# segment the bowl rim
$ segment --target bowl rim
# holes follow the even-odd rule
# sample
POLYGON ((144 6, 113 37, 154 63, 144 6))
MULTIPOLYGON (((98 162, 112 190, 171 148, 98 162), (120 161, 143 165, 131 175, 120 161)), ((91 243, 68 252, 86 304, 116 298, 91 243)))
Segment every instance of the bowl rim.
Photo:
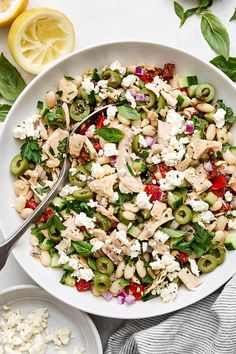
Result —
MULTIPOLYGON (((160 50, 162 48, 169 50, 172 50, 179 53, 179 54, 187 56, 187 58, 192 59, 199 62, 200 65, 208 66, 211 70, 216 72, 236 93, 236 87, 229 77, 212 64, 182 49, 159 42, 143 40, 134 40, 123 40, 103 42, 88 46, 77 50, 57 60, 41 73, 36 76, 26 87, 18 97, 14 103, 8 116, 5 121, 1 130, 0 140, 10 122, 10 116, 15 113, 19 101, 21 101, 31 88, 34 85, 42 78, 47 76, 47 74, 57 66, 73 57, 91 50, 95 50, 99 48, 115 45, 136 45, 148 45, 159 46, 160 50)), ((99 309, 90 309, 89 304, 80 303, 79 307, 72 305, 69 299, 62 299, 54 294, 52 289, 45 288, 38 279, 31 275, 30 270, 25 266, 24 262, 17 258, 17 254, 13 248, 12 253, 17 262, 25 272, 45 290, 45 291, 58 300, 63 302, 70 306, 82 311, 88 312, 95 315, 111 318, 124 319, 135 319, 148 318, 170 313, 179 310, 195 303, 210 295, 222 286, 218 284, 211 286, 210 291, 206 291, 199 295, 197 299, 193 298, 191 300, 176 306, 166 308, 165 310, 158 314, 155 313, 146 315, 145 316, 141 313, 129 316, 121 314, 122 312, 111 314, 109 310, 108 314, 103 313, 102 315, 99 309)), ((224 283, 230 279, 234 274, 236 270, 231 270, 224 279, 224 283)), ((3 230, 4 239, 6 239, 5 235, 3 230)))

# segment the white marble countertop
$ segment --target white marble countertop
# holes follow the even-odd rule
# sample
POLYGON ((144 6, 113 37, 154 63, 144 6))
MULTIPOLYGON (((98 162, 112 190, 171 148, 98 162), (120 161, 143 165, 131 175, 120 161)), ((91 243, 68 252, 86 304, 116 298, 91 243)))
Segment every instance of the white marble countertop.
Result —
MULTIPOLYGON (((131 0, 72 0, 68 1, 62 0, 30 0, 30 8, 43 6, 57 9, 63 11, 72 20, 76 33, 76 49, 78 49, 99 43, 118 40, 147 40, 159 42, 178 47, 187 51, 208 61, 214 57, 215 55, 203 38, 200 29, 200 17, 194 16, 187 20, 185 25, 179 30, 179 21, 174 12, 172 0, 147 0, 143 1, 131 0)), ((231 55, 236 57, 236 41, 234 40, 236 31, 236 21, 228 22, 236 6, 235 0, 215 0, 212 9, 221 19, 228 28, 231 39, 231 55)), ((0 274, 0 289, 19 284, 33 284, 33 282, 20 267, 11 255, 8 262, 0 274)), ((123 320, 109 319, 96 316, 92 316, 98 328, 104 345, 109 335, 117 328, 122 325, 123 320)), ((7 47, 7 38, 8 28, 0 30, 0 52, 3 52, 13 62, 7 47)), ((187 8, 191 7, 196 5, 197 1, 187 0, 179 0, 180 3, 187 8)), ((28 82, 34 77, 19 69, 27 82, 28 82)))

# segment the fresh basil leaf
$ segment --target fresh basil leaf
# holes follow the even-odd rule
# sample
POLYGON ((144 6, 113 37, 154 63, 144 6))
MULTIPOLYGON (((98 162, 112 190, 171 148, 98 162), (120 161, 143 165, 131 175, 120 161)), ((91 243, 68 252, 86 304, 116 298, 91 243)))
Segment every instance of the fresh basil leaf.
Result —
POLYGON ((95 271, 98 271, 97 267, 96 262, 93 258, 88 258, 87 261, 90 268, 95 271))
POLYGON ((187 19, 196 13, 197 13, 198 7, 194 8, 191 8, 185 11, 183 20, 181 21, 180 26, 181 26, 185 23, 186 19, 187 19))
POLYGON ((220 56, 218 56, 212 59, 210 62, 211 63, 227 75, 231 80, 235 82, 236 80, 236 57, 229 57, 227 61, 222 55, 220 56))
POLYGON ((92 80, 99 81, 100 79, 100 77, 98 73, 97 68, 94 68, 92 71, 92 75, 91 76, 92 80))
POLYGON ((75 248, 76 252, 83 256, 87 257, 91 255, 92 253, 92 246, 89 242, 85 241, 75 241, 77 242, 72 242, 73 247, 75 248))
POLYGON ((48 221, 38 228, 41 230, 43 230, 48 229, 51 235, 53 235, 57 233, 58 231, 62 231, 66 229, 66 228, 57 215, 53 214, 48 220, 48 221))
POLYGON ((15 67, 7 60, 3 53, 1 53, 0 58, 0 92, 1 96, 10 101, 15 101, 16 99, 26 86, 26 84, 22 77, 15 67))
POLYGON ((7 104, 0 104, 0 122, 4 122, 5 119, 12 106, 7 104))
POLYGON ((122 105, 117 107, 118 113, 124 118, 130 120, 136 120, 140 119, 140 114, 133 108, 127 105, 122 105))
POLYGON ((205 10, 210 7, 212 6, 213 2, 213 0, 199 0, 199 4, 197 12, 199 14, 204 10, 205 10))
POLYGON ((120 130, 116 128, 112 128, 104 127, 105 128, 101 128, 94 131, 95 134, 100 136, 107 141, 112 143, 116 143, 123 139, 124 137, 124 133, 120 130))
POLYGON ((129 285, 130 283, 130 281, 126 279, 121 279, 118 283, 121 287, 125 287, 129 285))
POLYGON ((184 9, 178 2, 174 1, 174 8, 176 15, 180 18, 181 22, 181 24, 184 18, 184 9))
POLYGON ((157 297, 157 295, 153 295, 150 293, 143 295, 142 298, 143 303, 144 302, 148 301, 157 297))
POLYGON ((21 146, 21 151, 20 151, 22 159, 26 159, 35 163, 38 164, 41 162, 41 158, 42 152, 37 141, 33 140, 29 140, 21 146))
POLYGON ((60 141, 57 148, 58 150, 58 156, 57 156, 59 160, 62 160, 63 159, 63 155, 66 151, 67 144, 68 140, 69 139, 65 138, 64 139, 60 141))
POLYGON ((228 150, 230 149, 231 145, 229 144, 223 144, 222 147, 222 152, 224 153, 228 150))
POLYGON ((141 279, 142 284, 152 284, 153 282, 153 278, 151 276, 147 275, 141 279))
POLYGON ((222 55, 228 60, 229 56, 230 42, 228 33, 226 29, 222 23, 217 16, 216 16, 212 13, 208 12, 204 12, 201 17, 201 30, 203 35, 205 39, 208 43, 209 45, 217 54, 222 55))
POLYGON ((236 20, 236 7, 234 11, 234 12, 229 21, 231 21, 236 20))
POLYGON ((59 127, 59 128, 64 129, 65 129, 66 125, 65 124, 65 118, 63 110, 60 108, 55 109, 57 110, 50 110, 46 113, 44 118, 45 118, 46 123, 51 127, 55 129, 59 127))
POLYGON ((74 78, 70 76, 64 76, 65 79, 69 81, 75 80, 74 79, 74 78))

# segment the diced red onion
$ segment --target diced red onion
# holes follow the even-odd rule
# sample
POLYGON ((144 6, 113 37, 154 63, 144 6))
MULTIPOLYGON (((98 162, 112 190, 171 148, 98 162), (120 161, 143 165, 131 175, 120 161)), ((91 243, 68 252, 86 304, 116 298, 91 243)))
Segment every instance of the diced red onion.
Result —
POLYGON ((190 134, 192 134, 194 131, 194 125, 192 124, 186 124, 185 127, 185 131, 189 133, 190 134))
POLYGON ((90 177, 87 179, 87 183, 89 183, 95 180, 94 179, 93 177, 90 177))
POLYGON ((89 139, 94 139, 94 136, 88 129, 85 133, 86 137, 89 139))
POLYGON ((117 157, 115 156, 111 156, 110 158, 110 162, 111 166, 113 166, 114 167, 116 163, 117 157))
POLYGON ((135 74, 139 75, 143 75, 144 73, 144 69, 141 67, 137 66, 135 70, 135 74))
POLYGON ((204 162, 204 169, 209 172, 213 171, 213 169, 212 165, 210 161, 206 161, 208 162, 204 162))
POLYGON ((107 301, 109 302, 109 300, 110 302, 113 297, 114 296, 110 293, 112 292, 107 291, 103 293, 102 294, 103 298, 107 301))
POLYGON ((131 89, 130 92, 133 97, 136 97, 137 93, 135 90, 131 89))
POLYGON ((147 136, 146 138, 145 136, 145 141, 148 147, 152 146, 153 142, 154 141, 152 137, 147 136))
POLYGON ((175 229, 175 230, 179 228, 180 226, 174 219, 170 225, 170 228, 175 229))
POLYGON ((117 297, 118 303, 120 304, 124 304, 125 302, 126 294, 124 292, 120 292, 117 297))
POLYGON ((132 295, 127 295, 125 298, 125 302, 128 304, 134 304, 136 301, 135 297, 132 295))
POLYGON ((181 230, 187 232, 191 231, 189 230, 194 231, 192 227, 189 225, 184 225, 180 227, 181 230))
POLYGON ((163 200, 165 193, 163 191, 159 190, 157 193, 157 200, 159 201, 163 201, 163 200))
POLYGON ((136 98, 137 101, 141 101, 145 102, 146 100, 145 95, 141 93, 137 93, 135 98, 136 98))
POLYGON ((42 180, 46 177, 46 171, 42 169, 42 170, 39 175, 39 179, 42 180))

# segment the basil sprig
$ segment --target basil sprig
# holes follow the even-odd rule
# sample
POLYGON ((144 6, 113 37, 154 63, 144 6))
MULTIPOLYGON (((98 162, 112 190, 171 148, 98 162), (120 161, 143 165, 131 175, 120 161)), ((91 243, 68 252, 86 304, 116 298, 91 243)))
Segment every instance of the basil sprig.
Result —
POLYGON ((116 143, 123 139, 124 135, 124 133, 120 130, 116 128, 111 128, 106 127, 102 128, 95 130, 95 134, 100 136, 107 141, 112 143, 116 143))
POLYGON ((127 105, 122 105, 117 107, 118 113, 124 118, 128 120, 136 120, 140 119, 140 113, 139 113, 133 108, 127 105))
POLYGON ((236 7, 235 10, 229 21, 231 21, 236 20, 236 7))
POLYGON ((77 253, 85 257, 89 257, 92 253, 92 244, 91 246, 90 242, 84 241, 74 241, 76 242, 72 242, 72 244, 75 249, 77 253))
POLYGON ((183 6, 175 1, 174 2, 174 7, 176 15, 180 18, 180 27, 185 23, 186 19, 190 17, 195 14, 202 14, 200 13, 210 7, 213 3, 213 0, 199 0, 199 3, 197 7, 187 9, 186 12, 183 7, 183 6))
POLYGON ((227 75, 231 80, 235 82, 236 80, 236 57, 229 57, 227 61, 222 55, 214 58, 210 61, 211 63, 227 75))
POLYGON ((222 23, 217 16, 210 12, 204 12, 201 17, 201 30, 203 35, 205 39, 208 43, 209 45, 217 54, 221 55, 227 59, 229 58, 229 56, 230 42, 228 33, 226 29, 222 23))

